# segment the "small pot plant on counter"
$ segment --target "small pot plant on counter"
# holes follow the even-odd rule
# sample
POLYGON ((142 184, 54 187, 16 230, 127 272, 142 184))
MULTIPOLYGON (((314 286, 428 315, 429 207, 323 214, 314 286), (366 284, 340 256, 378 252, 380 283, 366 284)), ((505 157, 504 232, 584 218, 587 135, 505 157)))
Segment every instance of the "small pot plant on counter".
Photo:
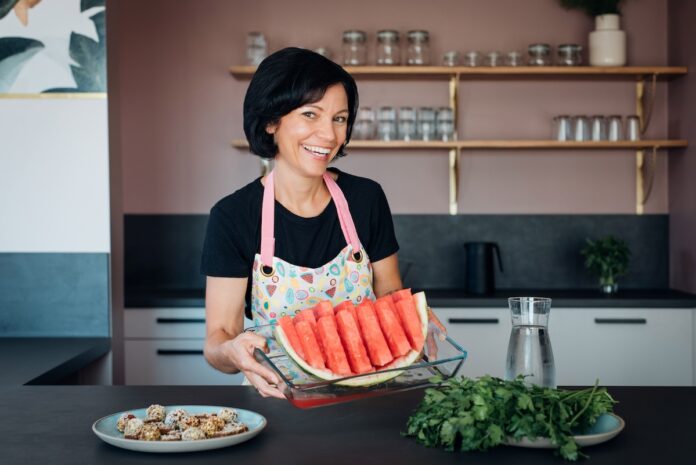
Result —
POLYGON ((589 33, 589 62, 591 66, 624 66, 626 62, 626 33, 620 29, 620 7, 623 0, 558 0, 565 9, 578 9, 595 18, 595 30, 589 33))
POLYGON ((586 246, 582 249, 581 253, 585 258, 585 267, 594 274, 599 275, 599 282, 601 291, 607 294, 612 294, 618 292, 618 285, 617 278, 625 274, 629 265, 630 252, 627 243, 623 240, 610 235, 596 240, 586 239, 586 246))

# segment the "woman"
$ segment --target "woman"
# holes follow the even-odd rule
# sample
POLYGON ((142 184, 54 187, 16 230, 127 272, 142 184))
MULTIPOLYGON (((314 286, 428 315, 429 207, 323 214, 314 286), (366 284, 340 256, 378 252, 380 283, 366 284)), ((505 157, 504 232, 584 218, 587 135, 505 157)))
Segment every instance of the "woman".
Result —
POLYGON ((357 86, 351 76, 338 65, 318 54, 298 48, 287 48, 273 54, 262 62, 251 81, 244 102, 244 129, 253 154, 276 160, 274 170, 218 202, 211 210, 203 253, 202 270, 206 277, 206 313, 207 331, 205 357, 214 368, 227 373, 243 372, 249 382, 265 397, 285 398, 276 386, 278 382, 275 373, 256 362, 252 355, 255 348, 265 348, 265 338, 243 331, 244 312, 258 324, 272 323, 279 317, 328 299, 335 303, 349 299, 355 302, 384 295, 402 288, 396 253, 398 249, 389 207, 381 187, 373 181, 328 168, 333 158, 342 156, 350 137, 358 106, 357 86))

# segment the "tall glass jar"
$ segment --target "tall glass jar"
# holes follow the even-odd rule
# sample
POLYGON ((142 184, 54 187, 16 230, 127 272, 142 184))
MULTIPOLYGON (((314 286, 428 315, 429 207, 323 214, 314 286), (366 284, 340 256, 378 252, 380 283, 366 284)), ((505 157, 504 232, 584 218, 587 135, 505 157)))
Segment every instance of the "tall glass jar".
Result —
POLYGON ((400 65, 399 32, 394 30, 381 30, 377 32, 377 37, 376 60, 377 65, 400 65))
POLYGON ((364 31, 356 30, 349 30, 343 32, 343 64, 352 66, 359 65, 365 65, 367 61, 367 57, 366 42, 367 36, 364 31))
POLYGON ((420 30, 412 30, 407 33, 408 42, 407 57, 407 65, 430 65, 430 52, 429 35, 428 31, 420 30))

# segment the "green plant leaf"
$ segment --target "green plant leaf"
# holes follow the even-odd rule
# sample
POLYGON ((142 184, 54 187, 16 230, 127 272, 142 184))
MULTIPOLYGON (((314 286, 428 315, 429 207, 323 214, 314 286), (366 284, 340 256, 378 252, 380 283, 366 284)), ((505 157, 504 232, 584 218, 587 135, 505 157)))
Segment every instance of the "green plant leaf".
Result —
POLYGON ((14 7, 15 5, 19 0, 0 0, 0 19, 4 18, 14 7))
POLYGON ((79 66, 71 65, 72 72, 77 85, 77 90, 83 92, 104 92, 106 88, 106 80, 105 47, 101 44, 86 36, 72 32, 71 36, 70 45, 70 52, 71 58, 77 62, 79 66))
POLYGON ((44 44, 37 40, 19 37, 4 37, 0 39, 0 92, 8 92, 14 83, 21 70, 30 58, 44 48, 44 44))

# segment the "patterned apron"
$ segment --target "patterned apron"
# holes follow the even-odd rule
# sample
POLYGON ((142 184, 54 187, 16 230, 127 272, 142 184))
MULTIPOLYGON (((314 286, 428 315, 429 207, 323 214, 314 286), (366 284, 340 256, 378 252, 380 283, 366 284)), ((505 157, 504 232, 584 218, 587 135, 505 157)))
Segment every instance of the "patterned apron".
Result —
POLYGON ((368 257, 360 242, 344 195, 332 177, 327 172, 322 176, 336 207, 341 228, 347 244, 334 259, 318 268, 310 268, 289 263, 274 256, 274 209, 275 205, 274 184, 274 174, 272 171, 267 177, 264 190, 262 209, 261 253, 255 255, 252 273, 251 304, 252 315, 255 325, 274 324, 277 319, 285 315, 293 315, 299 310, 314 306, 322 300, 329 300, 335 305, 347 299, 358 305, 365 298, 374 299, 372 284, 372 268, 368 257))

